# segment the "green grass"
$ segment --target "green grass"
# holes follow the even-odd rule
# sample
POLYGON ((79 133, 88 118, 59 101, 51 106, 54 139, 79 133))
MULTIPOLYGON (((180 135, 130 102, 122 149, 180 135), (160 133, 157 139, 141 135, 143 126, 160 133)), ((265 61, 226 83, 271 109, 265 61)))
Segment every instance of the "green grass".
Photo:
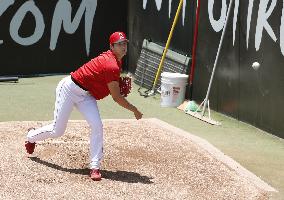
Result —
MULTIPOLYGON (((160 107, 160 97, 158 94, 152 97, 144 98, 137 92, 138 86, 134 85, 133 92, 129 95, 128 100, 139 108, 144 114, 143 118, 150 118, 155 117, 202 138, 203 138, 212 144, 246 168, 277 189, 279 193, 273 195, 272 199, 283 199, 284 195, 284 140, 267 133, 247 124, 243 123, 215 112, 211 113, 213 119, 221 122, 222 126, 214 126, 192 117, 175 108, 164 108, 160 107)), ((18 83, 8 83, 0 82, 0 121, 31 121, 52 120, 55 96, 55 89, 58 82, 65 76, 52 76, 33 78, 21 78, 18 83)), ((98 102, 101 116, 103 119, 128 118, 134 118, 132 113, 122 108, 112 101, 112 97, 108 97, 98 102)), ((71 119, 83 119, 82 115, 75 109, 71 116, 71 119)))

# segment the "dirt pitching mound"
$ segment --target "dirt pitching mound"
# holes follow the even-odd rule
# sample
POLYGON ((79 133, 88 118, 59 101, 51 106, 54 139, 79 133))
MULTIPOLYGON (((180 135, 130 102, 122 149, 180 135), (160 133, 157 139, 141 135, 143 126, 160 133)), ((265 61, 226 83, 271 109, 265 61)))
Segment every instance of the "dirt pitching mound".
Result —
POLYGON ((24 142, 26 138, 26 130, 30 127, 39 127, 50 122, 0 122, 1 155, 0 170, 0 199, 114 199, 203 199, 268 199, 268 192, 271 188, 266 188, 247 176, 232 168, 236 164, 231 165, 223 161, 219 156, 214 156, 214 147, 206 148, 197 142, 196 137, 188 133, 179 134, 182 131, 156 119, 145 119, 140 121, 132 120, 104 120, 104 159, 102 165, 102 171, 103 181, 95 182, 88 177, 89 149, 89 129, 86 121, 69 121, 65 135, 59 138, 46 140, 38 143, 33 157, 28 157, 24 148, 24 142))

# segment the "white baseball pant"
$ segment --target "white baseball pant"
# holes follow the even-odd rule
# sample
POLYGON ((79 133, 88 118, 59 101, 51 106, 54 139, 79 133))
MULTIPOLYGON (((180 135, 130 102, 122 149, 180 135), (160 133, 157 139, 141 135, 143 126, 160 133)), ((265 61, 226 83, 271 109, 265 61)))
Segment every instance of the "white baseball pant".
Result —
POLYGON ((48 138, 54 138, 59 137, 63 135, 65 131, 69 117, 74 106, 75 106, 84 117, 88 123, 90 127, 91 131, 90 138, 90 169, 99 169, 101 160, 103 156, 103 127, 98 108, 96 99, 92 96, 86 91, 82 89, 78 86, 72 81, 70 76, 69 76, 62 79, 59 83, 56 89, 56 97, 54 113, 54 118, 53 123, 42 127, 38 129, 29 131, 27 136, 28 142, 34 142, 41 141, 48 138))

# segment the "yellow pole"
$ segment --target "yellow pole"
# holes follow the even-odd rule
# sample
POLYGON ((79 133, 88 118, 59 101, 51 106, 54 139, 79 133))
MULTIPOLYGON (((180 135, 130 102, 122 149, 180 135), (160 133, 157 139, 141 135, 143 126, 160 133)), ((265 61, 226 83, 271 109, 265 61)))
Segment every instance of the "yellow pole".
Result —
POLYGON ((175 26, 177 22, 178 17, 183 3, 183 0, 180 0, 173 23, 167 40, 165 48, 163 52, 163 53, 158 69, 153 85, 152 89, 152 93, 154 93, 155 87, 156 85, 161 72, 165 57, 170 43, 175 26))

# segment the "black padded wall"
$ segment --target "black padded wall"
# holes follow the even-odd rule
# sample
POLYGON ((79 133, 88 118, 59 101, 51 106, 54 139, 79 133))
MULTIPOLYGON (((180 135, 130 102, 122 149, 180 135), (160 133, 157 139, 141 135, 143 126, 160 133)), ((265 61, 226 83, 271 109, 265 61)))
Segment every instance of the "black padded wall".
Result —
MULTIPOLYGON (((128 32, 130 40, 129 49, 129 70, 133 72, 135 71, 138 58, 141 50, 143 39, 148 39, 155 43, 160 45, 165 46, 175 17, 179 2, 179 0, 168 1, 156 0, 146 0, 142 1, 138 0, 128 1, 128 32)), ((192 46, 193 34, 193 23, 195 12, 195 1, 184 0, 184 4, 179 15, 179 17, 173 33, 169 48, 175 51, 184 55, 190 55, 192 46)))
MULTIPOLYGON (((231 13, 228 19, 228 24, 215 74, 209 99, 213 109, 230 116, 249 123, 255 126, 284 138, 283 132, 284 128, 283 119, 284 108, 281 106, 284 102, 284 68, 283 70, 284 57, 283 30, 281 35, 281 27, 284 31, 283 15, 282 17, 283 2, 275 0, 271 1, 233 1, 233 5, 231 13), (260 62, 260 67, 256 70, 252 68, 252 62, 260 62)), ((212 0, 202 1, 198 41, 197 62, 194 84, 195 88, 194 93, 194 98, 201 102, 205 97, 206 93, 221 36, 224 21, 221 16, 222 10, 222 6, 228 8, 229 0, 216 1, 212 0), (213 2, 213 13, 209 9, 213 2), (210 19, 210 12, 214 20, 210 19)))
POLYGON ((127 32, 127 1, 97 0, 53 0, 47 1, 43 0, 35 1, 30 0, 28 1, 21 0, 17 1, 9 0, 0 1, 0 50, 1 58, 0 65, 2 70, 0 75, 29 75, 51 73, 64 73, 69 72, 77 68, 92 57, 109 48, 108 39, 111 33, 118 30, 127 32))

